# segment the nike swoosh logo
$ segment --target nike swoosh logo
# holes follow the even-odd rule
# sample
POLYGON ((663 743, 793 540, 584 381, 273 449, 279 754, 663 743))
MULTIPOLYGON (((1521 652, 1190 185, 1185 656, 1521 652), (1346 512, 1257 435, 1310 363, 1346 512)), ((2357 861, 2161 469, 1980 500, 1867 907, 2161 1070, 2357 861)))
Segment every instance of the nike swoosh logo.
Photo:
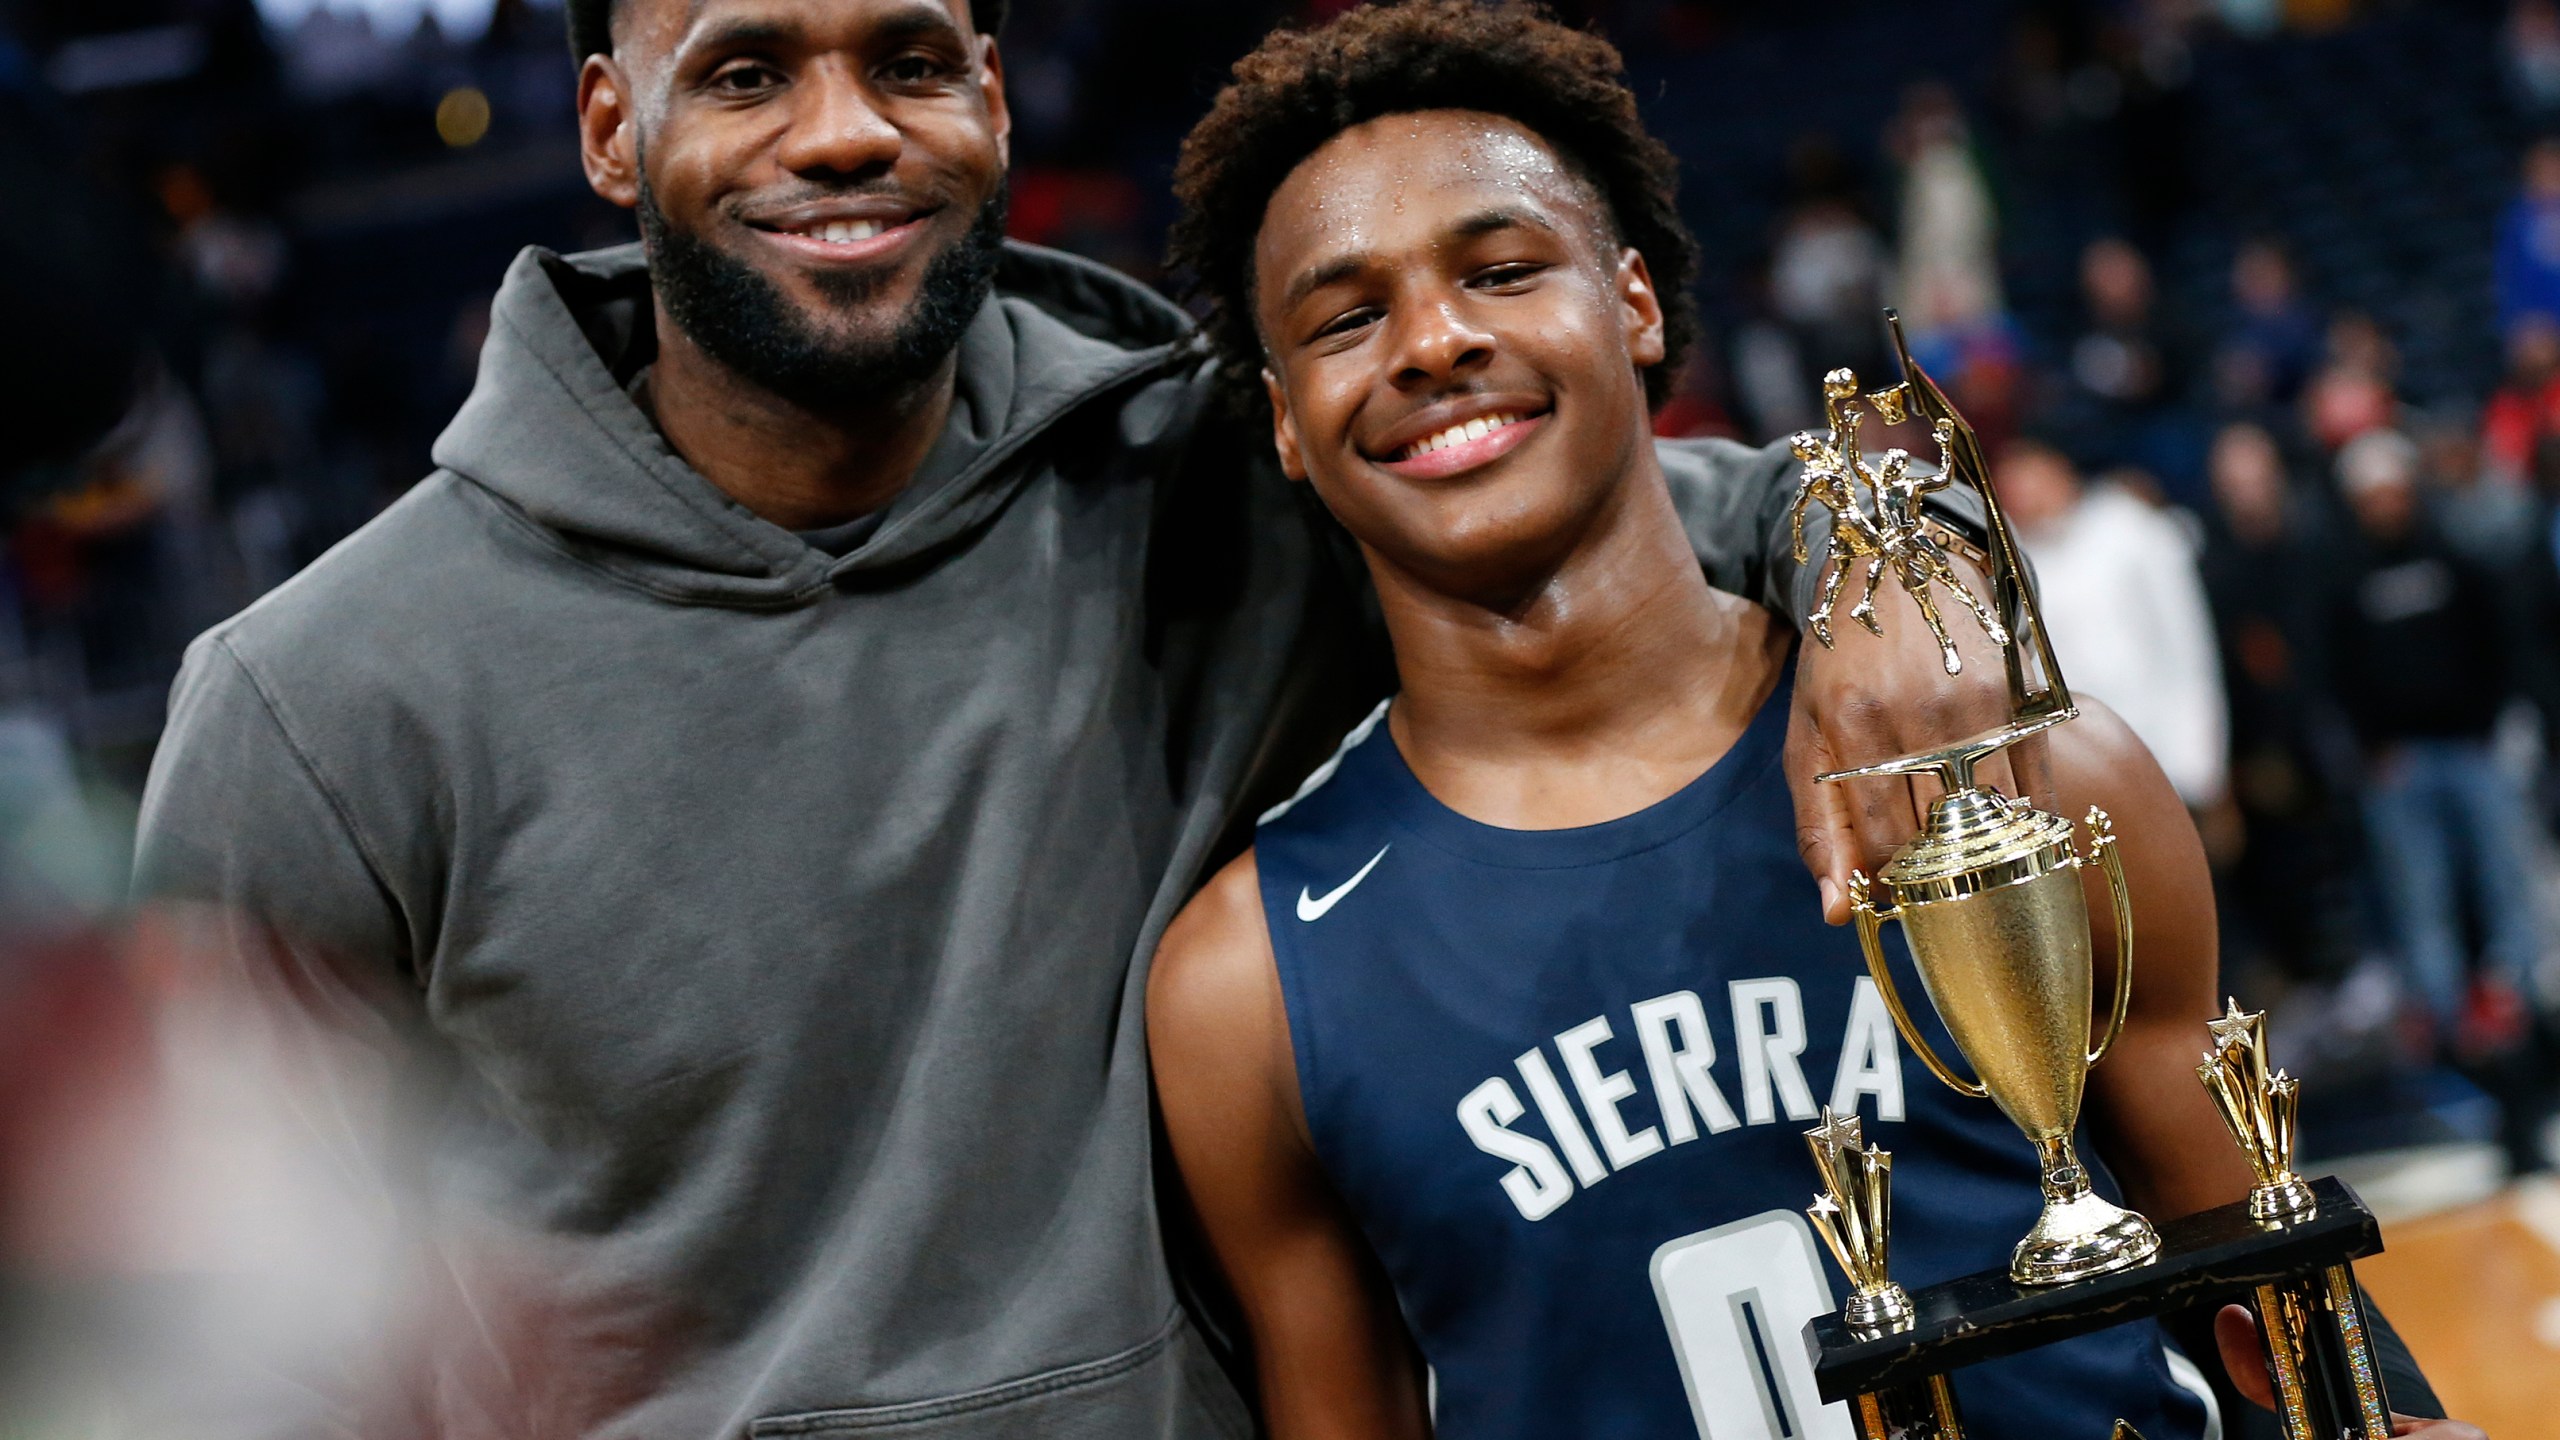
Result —
POLYGON ((1297 918, 1303 922, 1312 922, 1322 917, 1365 879, 1387 852, 1388 846, 1382 846, 1381 850, 1348 880, 1321 897, 1314 897, 1304 886, 1296 903, 1297 918))

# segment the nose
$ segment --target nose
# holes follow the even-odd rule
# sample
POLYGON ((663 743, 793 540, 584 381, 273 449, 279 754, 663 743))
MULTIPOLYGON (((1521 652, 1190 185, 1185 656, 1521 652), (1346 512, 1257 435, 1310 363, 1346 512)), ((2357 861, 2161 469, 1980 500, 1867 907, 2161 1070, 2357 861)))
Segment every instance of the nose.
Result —
POLYGON ((800 86, 800 103, 791 115, 776 158, 794 174, 826 173, 850 177, 894 165, 903 147, 903 135, 879 110, 863 84, 844 67, 831 64, 819 66, 800 86))
POLYGON ((1399 308, 1404 317, 1395 323, 1394 347, 1395 383, 1406 388, 1430 386, 1483 367, 1493 356, 1496 339, 1468 315, 1461 299, 1444 293, 1399 308))

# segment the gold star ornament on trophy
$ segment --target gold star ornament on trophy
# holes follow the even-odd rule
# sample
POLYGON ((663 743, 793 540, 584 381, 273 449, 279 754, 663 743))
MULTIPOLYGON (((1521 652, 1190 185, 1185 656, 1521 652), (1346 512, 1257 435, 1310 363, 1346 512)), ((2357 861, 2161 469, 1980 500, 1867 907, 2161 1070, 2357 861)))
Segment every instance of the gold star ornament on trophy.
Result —
POLYGON ((2299 1103, 2299 1084, 2280 1069, 2270 1075, 2266 1055, 2263 1012, 2241 1012, 2235 999, 2227 999, 2225 1014, 2207 1025, 2214 1046, 2196 1070, 2233 1138, 2251 1164, 2259 1182, 2250 1196, 2251 1212, 2262 1220, 2305 1214, 2317 1206, 2311 1190, 2292 1170, 2299 1103))
POLYGON ((1912 1315, 1909 1295, 1888 1277, 1891 1171, 1891 1153, 1863 1142, 1860 1120, 1853 1114, 1843 1117, 1824 1105, 1821 1126, 1805 1134, 1824 1188, 1806 1212, 1851 1283, 1854 1292, 1841 1311, 1850 1326, 1881 1331, 1909 1324, 1912 1315))

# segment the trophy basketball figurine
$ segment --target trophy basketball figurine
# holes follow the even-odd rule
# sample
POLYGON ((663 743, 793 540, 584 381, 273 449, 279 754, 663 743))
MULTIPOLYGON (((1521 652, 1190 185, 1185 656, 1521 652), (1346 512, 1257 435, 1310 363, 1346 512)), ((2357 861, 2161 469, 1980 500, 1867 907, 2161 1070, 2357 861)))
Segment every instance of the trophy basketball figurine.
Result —
POLYGON ((1850 1401, 1868 1440, 1956 1440, 1965 1432, 1946 1372, 1973 1363, 2224 1296, 2255 1300, 2288 1440, 2385 1440, 2388 1415, 2346 1262, 2380 1250, 2378 1226, 2354 1195, 2333 1179, 2308 1185, 2292 1173, 2296 1083, 2267 1069, 2260 1018, 2231 1008, 2210 1028, 2215 1047, 2198 1072, 2261 1182, 2248 1200, 2160 1226, 2095 1194, 2073 1148, 2086 1077, 2122 1032, 2131 996, 2134 933, 2130 897, 2108 817, 2092 808, 2086 850, 2075 847, 2072 822, 1978 781, 1981 760, 2077 716, 1974 433, 1909 353, 1893 311, 1885 313, 1904 379, 1865 396, 1847 369, 1824 377, 1828 435, 1798 434, 1792 448, 1805 467, 1793 518, 1799 559, 1810 558, 1805 521, 1816 504, 1832 517, 1822 589, 1808 628, 1829 647, 1833 609, 1856 570, 1861 591, 1847 618, 1881 635, 1876 593, 1888 575, 1913 598, 1951 675, 1963 666, 1939 598, 1967 613, 2004 660, 2011 713, 2005 724, 1951 744, 1818 778, 1934 775, 1941 788, 1920 830, 1874 876, 1852 875, 1851 906, 1870 973, 1901 1036, 1932 1073, 1958 1092, 1995 1103, 2038 1152, 2044 1208, 2005 1268, 1907 1291, 1887 1275, 1891 1155, 1863 1141, 1857 1119, 1830 1116, 1808 1135, 1824 1187, 1809 1212, 1854 1288, 1842 1312, 1808 1328, 1823 1398, 1850 1401), (1983 596, 1952 561, 1963 542, 1930 528, 1920 497, 1958 484, 1974 489, 1984 509, 1983 596), (2081 870, 2093 863, 2106 875, 2117 942, 2115 974, 2103 1031, 2093 1045, 2093 941, 2081 870), (1906 1007, 1882 940, 1885 922, 1899 920, 1921 984, 1973 1080, 1932 1047, 1906 1007), (1898 448, 1871 459, 1859 443, 1868 412, 1887 424, 1924 420, 1938 455, 1929 469, 1898 448))

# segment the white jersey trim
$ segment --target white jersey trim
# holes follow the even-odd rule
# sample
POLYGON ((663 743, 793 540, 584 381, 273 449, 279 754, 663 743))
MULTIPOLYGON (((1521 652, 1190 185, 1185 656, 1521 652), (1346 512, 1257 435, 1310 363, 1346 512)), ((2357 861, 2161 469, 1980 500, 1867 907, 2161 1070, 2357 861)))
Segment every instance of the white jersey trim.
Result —
POLYGON ((1348 753, 1366 740, 1387 713, 1393 696, 1378 703, 1371 713, 1346 735, 1329 758, 1308 775, 1292 796, 1262 813, 1257 820, 1257 826, 1268 824, 1281 817, 1332 778, 1348 753))
POLYGON ((2171 1381, 2192 1394, 2201 1402, 2205 1415, 2205 1425, 2202 1440, 2223 1440, 2223 1426, 2217 1402, 2208 1380, 2191 1360, 2175 1348, 2164 1344, 2162 1348, 2171 1381))

